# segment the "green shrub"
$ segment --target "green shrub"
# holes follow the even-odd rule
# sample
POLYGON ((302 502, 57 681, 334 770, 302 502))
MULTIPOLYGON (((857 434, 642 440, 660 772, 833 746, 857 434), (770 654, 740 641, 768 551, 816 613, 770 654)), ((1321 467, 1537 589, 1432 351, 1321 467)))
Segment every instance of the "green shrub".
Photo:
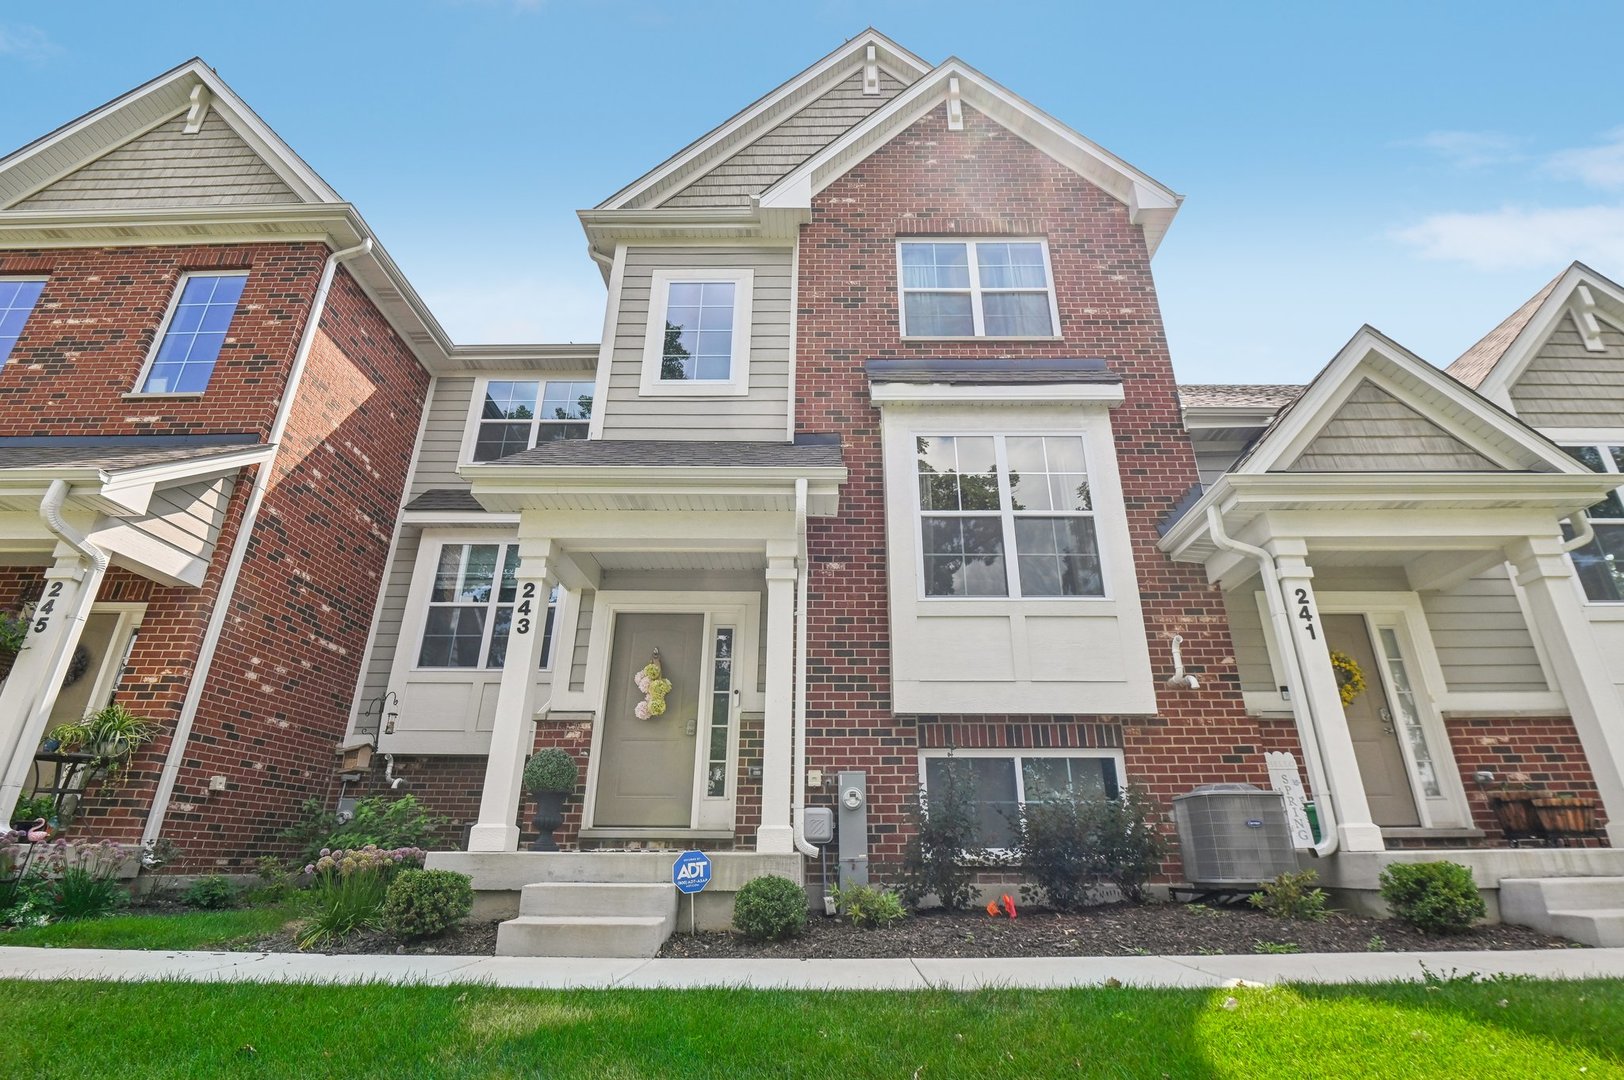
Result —
POLYGON ((350 820, 341 824, 335 813, 326 809, 318 800, 310 799, 303 804, 299 822, 284 832, 281 837, 297 845, 299 862, 308 863, 319 859, 322 849, 354 849, 372 845, 385 849, 408 847, 421 848, 432 844, 436 831, 449 823, 449 818, 430 815, 412 795, 396 797, 381 795, 358 800, 350 820))
POLYGON ((182 903, 190 907, 212 910, 228 909, 235 906, 237 901, 237 890, 228 878, 219 874, 211 874, 195 880, 182 896, 182 903))
POLYGON ((43 906, 52 919, 79 919, 98 918, 112 913, 128 903, 129 895, 116 875, 130 853, 124 847, 110 841, 71 841, 59 837, 34 858, 28 874, 40 877, 43 906))
POLYGON ((757 940, 773 940, 797 936, 804 930, 807 920, 807 899, 803 887, 788 878, 768 874, 750 881, 736 893, 733 920, 735 928, 747 937, 757 940))
POLYGON ((54 795, 43 794, 19 799, 11 815, 11 821, 30 824, 43 817, 48 821, 54 819, 57 815, 54 795))
POLYGON ((832 891, 838 912, 849 919, 853 925, 865 928, 877 928, 905 918, 908 912, 897 892, 866 884, 854 884, 841 888, 837 887, 832 891))
POLYGON ((1380 878, 1381 894, 1396 917, 1428 934, 1453 934, 1465 932, 1487 912, 1470 868, 1453 862, 1441 861, 1426 863, 1393 863, 1383 870, 1380 878))
POLYGON ((380 914, 389 885, 397 873, 411 866, 420 866, 424 855, 422 849, 402 848, 386 851, 370 845, 359 849, 322 851, 316 862, 305 869, 312 875, 310 917, 296 934, 296 942, 302 950, 317 947, 340 939, 358 930, 377 928, 380 924, 380 914))
POLYGON ((1318 872, 1311 868, 1296 872, 1282 873, 1270 882, 1263 883, 1261 889, 1248 897, 1249 904, 1275 918, 1314 921, 1324 919, 1327 913, 1328 897, 1324 890, 1314 887, 1318 872))
POLYGON ((406 869, 400 872, 388 887, 380 913, 381 927, 400 938, 408 940, 438 935, 468 916, 472 909, 474 897, 470 876, 447 870, 406 869))
POLYGON ((915 831, 908 844, 900 877, 899 894, 909 905, 918 906, 925 896, 934 894, 945 909, 957 911, 969 907, 976 895, 975 882, 977 863, 985 859, 985 850, 979 839, 976 782, 968 761, 949 759, 937 774, 929 793, 920 791, 915 806, 915 831))
POLYGON ((1027 803, 1014 822, 1016 859, 1035 883, 1022 888, 1023 897, 1059 911, 1073 911, 1086 905, 1099 885, 1115 884, 1126 900, 1142 901, 1144 885, 1159 868, 1166 844, 1154 823, 1156 807, 1138 788, 1127 788, 1120 798, 1093 796, 1027 803))
POLYGON ((565 750, 555 747, 548 747, 537 752, 526 763, 523 771, 522 784, 524 790, 531 793, 544 792, 574 792, 580 775, 577 760, 565 750))
POLYGON ((243 898, 246 903, 252 906, 281 904, 294 891, 293 877, 281 859, 274 856, 262 856, 256 862, 257 884, 247 892, 243 898))

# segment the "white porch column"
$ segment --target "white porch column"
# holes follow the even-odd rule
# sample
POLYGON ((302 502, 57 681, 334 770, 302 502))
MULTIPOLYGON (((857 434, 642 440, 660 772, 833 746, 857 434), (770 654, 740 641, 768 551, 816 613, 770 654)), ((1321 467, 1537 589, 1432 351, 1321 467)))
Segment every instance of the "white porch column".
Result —
POLYGON ((29 775, 34 753, 45 733, 49 718, 105 571, 66 544, 57 544, 54 563, 45 571, 45 590, 33 613, 33 625, 0 694, 0 763, 5 763, 0 778, 0 821, 7 821, 29 775))
POLYGON ((1373 823, 1355 753, 1312 584, 1314 572, 1306 561, 1307 545, 1301 539, 1273 539, 1267 546, 1275 558, 1301 665, 1302 676, 1318 732, 1324 768, 1331 791, 1340 849, 1353 852, 1386 850, 1380 828, 1373 823))
POLYGON ((763 768, 760 824, 757 833, 757 851, 765 853, 793 853, 794 845, 791 811, 791 760, 794 656, 794 606, 798 573, 794 541, 769 541, 767 548, 766 677, 762 750, 763 768))
POLYGON ((1556 536, 1532 537, 1512 545, 1509 552, 1517 580, 1525 591, 1530 615, 1547 645, 1551 672, 1566 702, 1608 816, 1607 834, 1613 847, 1624 846, 1624 704, 1613 684, 1609 668, 1596 644, 1562 540, 1556 536))
POLYGON ((469 833, 470 852, 505 852, 518 850, 520 831, 515 823, 518 810, 522 769, 532 742, 537 677, 541 659, 548 598, 553 583, 555 548, 552 540, 521 538, 514 610, 502 672, 478 820, 469 833))

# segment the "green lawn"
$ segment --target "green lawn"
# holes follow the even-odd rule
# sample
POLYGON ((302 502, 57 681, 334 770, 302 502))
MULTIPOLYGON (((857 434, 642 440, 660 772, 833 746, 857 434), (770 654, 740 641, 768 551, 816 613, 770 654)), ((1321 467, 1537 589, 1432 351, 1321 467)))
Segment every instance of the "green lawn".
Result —
POLYGON ((1450 1077, 1624 1077, 1624 980, 1561 983, 1523 981, 1225 990, 1094 990, 946 992, 666 991, 523 991, 492 988, 151 983, 0 982, 0 1014, 16 1021, 0 1048, 0 1077, 235 1077, 750 1077, 1094 1077, 1147 1078, 1450 1077))
POLYGON ((39 927, 0 931, 0 946, 22 946, 76 948, 160 949, 218 949, 252 941, 273 934, 296 915, 292 904, 281 906, 259 907, 219 911, 200 911, 166 915, 117 915, 99 919, 70 920, 39 927))

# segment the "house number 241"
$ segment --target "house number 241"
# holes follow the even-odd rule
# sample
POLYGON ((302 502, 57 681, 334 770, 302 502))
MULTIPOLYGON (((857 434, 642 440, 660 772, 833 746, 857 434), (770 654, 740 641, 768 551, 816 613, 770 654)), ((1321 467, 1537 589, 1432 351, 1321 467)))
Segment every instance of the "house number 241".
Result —
POLYGON ((521 601, 516 610, 517 618, 514 627, 514 633, 522 635, 531 632, 531 616, 533 612, 533 603, 536 592, 535 582, 526 582, 521 587, 521 601))
POLYGON ((1306 589, 1298 588, 1295 591, 1295 598, 1299 606, 1298 617, 1303 621, 1305 629, 1311 639, 1317 640, 1317 633, 1315 625, 1314 616, 1306 589))

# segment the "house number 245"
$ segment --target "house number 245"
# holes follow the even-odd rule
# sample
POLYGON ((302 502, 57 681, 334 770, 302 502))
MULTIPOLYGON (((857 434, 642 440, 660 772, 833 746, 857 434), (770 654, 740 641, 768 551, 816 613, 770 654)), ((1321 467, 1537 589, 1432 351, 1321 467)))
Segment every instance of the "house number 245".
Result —
POLYGON ((45 597, 35 612, 36 617, 32 627, 33 633, 43 633, 50 624, 50 617, 57 605, 57 601, 63 590, 63 582, 52 582, 46 591, 45 597))
POLYGON ((1307 592, 1304 588, 1296 588, 1294 597, 1299 605, 1298 617, 1303 621, 1305 629, 1312 640, 1317 640, 1317 634, 1314 617, 1307 592))
POLYGON ((531 628, 531 617, 533 613, 533 604, 536 591, 536 586, 534 582, 526 582, 521 587, 521 602, 516 609, 517 618, 514 627, 514 633, 522 635, 530 633, 531 628))

